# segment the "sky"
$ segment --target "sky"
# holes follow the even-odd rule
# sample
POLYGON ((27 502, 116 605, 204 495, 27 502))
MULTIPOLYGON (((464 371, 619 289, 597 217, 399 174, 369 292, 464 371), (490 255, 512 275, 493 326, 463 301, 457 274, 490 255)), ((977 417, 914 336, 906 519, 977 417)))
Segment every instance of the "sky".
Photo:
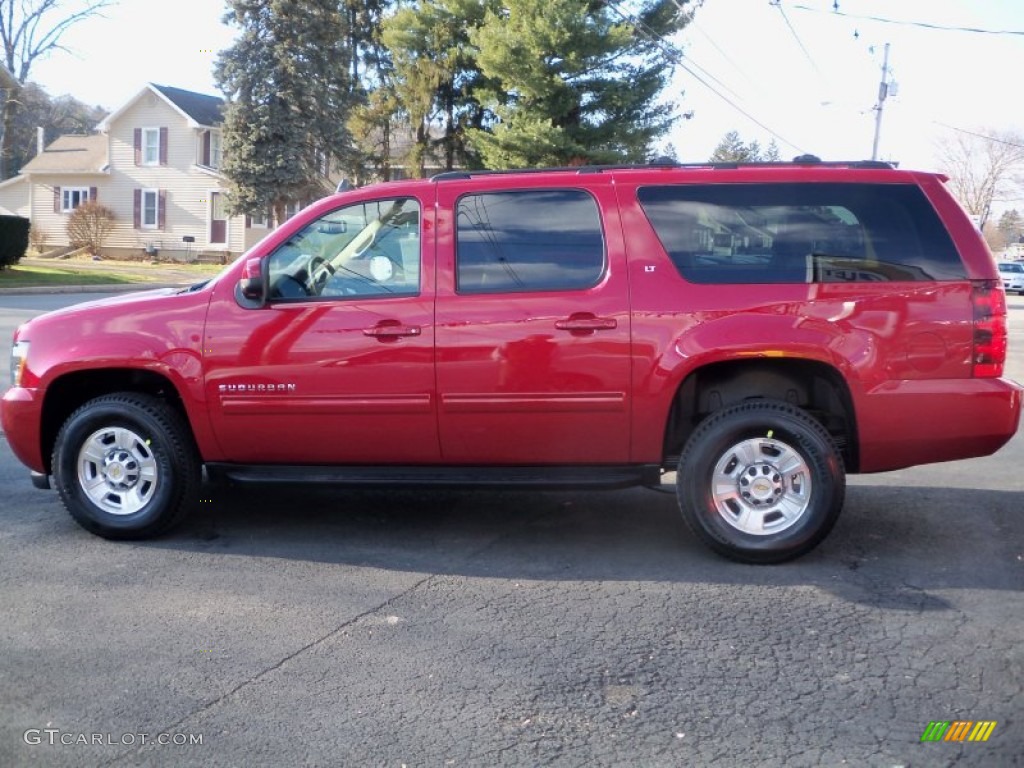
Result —
POLYGON ((746 141, 757 140, 763 147, 774 137, 784 159, 807 151, 826 159, 843 160, 871 158, 875 132, 878 97, 885 47, 888 42, 890 77, 898 89, 883 102, 878 159, 896 160, 904 167, 934 170, 937 143, 961 130, 980 133, 1024 131, 1024 101, 1020 96, 1024 64, 1024 2, 1018 0, 783 0, 776 4, 763 0, 707 0, 676 40, 690 73, 679 69, 673 82, 674 96, 682 90, 684 110, 693 110, 693 119, 680 121, 671 137, 683 159, 705 160, 727 130, 737 130, 746 141), (1015 31, 1020 34, 990 34, 923 27, 918 24, 1015 31), (874 21, 867 17, 884 18, 896 23, 874 21))
MULTIPOLYGON (((936 144, 962 130, 985 134, 1024 130, 1024 0, 705 0, 689 26, 671 39, 667 55, 680 50, 683 58, 666 93, 690 119, 680 119, 667 138, 683 162, 705 162, 726 132, 736 129, 744 141, 756 140, 764 147, 774 137, 783 159, 808 152, 830 161, 871 158, 884 48, 888 42, 890 76, 898 90, 885 100, 879 137, 879 158, 898 161, 902 167, 936 170, 936 144), (1015 31, 1021 34, 990 34, 919 26, 924 25, 1015 31), (895 23, 870 20, 873 15, 895 23)), ((70 50, 36 63, 30 76, 52 95, 70 94, 82 101, 115 110, 149 82, 217 94, 211 71, 217 52, 231 43, 234 30, 221 23, 225 5, 219 0, 120 0, 116 5, 72 28, 62 40, 70 50)), ((75 8, 81 0, 64 0, 63 7, 75 8)))

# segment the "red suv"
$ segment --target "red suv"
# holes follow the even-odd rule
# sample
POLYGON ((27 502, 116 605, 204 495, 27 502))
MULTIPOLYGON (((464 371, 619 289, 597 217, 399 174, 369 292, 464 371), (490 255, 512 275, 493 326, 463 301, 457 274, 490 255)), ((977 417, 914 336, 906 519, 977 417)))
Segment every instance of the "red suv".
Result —
POLYGON ((793 164, 603 167, 496 173, 457 172, 346 191, 314 204, 279 228, 214 279, 183 290, 158 290, 73 307, 33 319, 16 331, 12 385, 3 398, 2 420, 12 449, 45 488, 51 474, 66 509, 87 529, 107 538, 140 538, 160 533, 179 521, 197 499, 202 471, 235 481, 323 481, 353 485, 451 484, 550 487, 657 485, 664 471, 674 470, 684 520, 703 541, 725 556, 748 562, 778 562, 807 552, 825 537, 843 506, 846 472, 865 473, 990 454, 1008 441, 1018 427, 1022 389, 1002 376, 1007 343, 1006 303, 995 260, 938 175, 897 170, 882 163, 827 163, 803 159, 793 164))

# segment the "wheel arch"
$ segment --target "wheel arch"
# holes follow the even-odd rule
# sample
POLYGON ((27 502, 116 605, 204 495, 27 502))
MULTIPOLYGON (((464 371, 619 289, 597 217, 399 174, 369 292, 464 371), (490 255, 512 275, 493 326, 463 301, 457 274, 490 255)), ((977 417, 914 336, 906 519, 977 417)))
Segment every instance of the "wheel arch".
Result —
POLYGON ((836 443, 848 471, 856 472, 859 465, 857 426, 852 394, 846 380, 840 371, 828 363, 812 359, 787 357, 783 358, 743 358, 712 362, 690 371, 679 384, 672 399, 665 427, 662 453, 664 467, 674 467, 688 438, 705 417, 723 408, 753 399, 772 399, 789 403, 806 411, 822 424, 836 443))
POLYGON ((179 412, 192 433, 193 442, 196 438, 195 430, 180 392, 169 377, 152 369, 128 368, 102 368, 68 372, 55 379, 47 386, 42 409, 40 428, 40 449, 46 472, 52 473, 52 454, 57 435, 67 418, 88 401, 101 396, 118 392, 132 392, 152 395, 165 401, 179 412))

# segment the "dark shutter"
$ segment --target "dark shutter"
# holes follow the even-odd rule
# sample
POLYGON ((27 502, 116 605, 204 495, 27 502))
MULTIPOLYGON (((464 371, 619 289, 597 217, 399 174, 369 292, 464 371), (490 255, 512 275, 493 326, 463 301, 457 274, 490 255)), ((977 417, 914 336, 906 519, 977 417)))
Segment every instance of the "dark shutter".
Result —
POLYGON ((246 215, 245 218, 245 228, 249 230, 252 226, 252 218, 250 215, 246 215))
POLYGON ((168 150, 167 146, 168 142, 168 128, 162 126, 159 130, 159 165, 167 165, 167 154, 168 150))
POLYGON ((207 131, 203 133, 202 150, 202 155, 201 164, 208 167, 210 166, 211 154, 211 131, 207 131))
POLYGON ((163 230, 166 226, 166 190, 158 190, 158 229, 163 230))
POLYGON ((142 189, 134 189, 133 223, 135 229, 140 229, 141 225, 142 211, 141 213, 142 199, 142 189))
POLYGON ((98 191, 97 187, 89 187, 89 201, 96 201, 97 199, 98 191))
POLYGON ((53 208, 54 213, 60 213, 62 208, 61 207, 61 187, 55 185, 54 189, 53 208))
POLYGON ((137 167, 142 164, 142 128, 134 128, 134 163, 137 167))

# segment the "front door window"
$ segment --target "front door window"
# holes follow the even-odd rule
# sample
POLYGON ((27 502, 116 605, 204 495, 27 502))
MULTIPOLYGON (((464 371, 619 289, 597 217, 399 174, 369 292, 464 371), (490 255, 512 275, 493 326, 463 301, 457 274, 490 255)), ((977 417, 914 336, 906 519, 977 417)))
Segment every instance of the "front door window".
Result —
POLYGON ((337 210, 311 223, 291 238, 269 258, 270 298, 274 300, 345 297, 395 297, 417 295, 420 289, 420 272, 419 205, 415 199, 405 197, 362 203, 337 210))
POLYGON ((227 217, 224 204, 224 195, 220 192, 212 192, 210 200, 211 212, 210 244, 225 244, 227 241, 227 217))

